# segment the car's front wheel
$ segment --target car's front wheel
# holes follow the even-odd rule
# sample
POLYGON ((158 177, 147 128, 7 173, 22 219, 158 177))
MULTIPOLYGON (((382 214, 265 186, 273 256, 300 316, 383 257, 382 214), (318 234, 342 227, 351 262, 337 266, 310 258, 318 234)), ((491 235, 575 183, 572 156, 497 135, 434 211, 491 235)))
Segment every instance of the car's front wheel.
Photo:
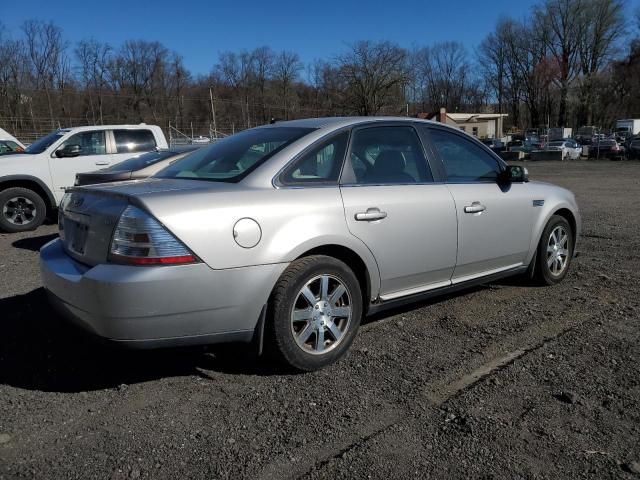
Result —
POLYGON ((362 314, 362 296, 359 283, 353 271, 344 263, 332 257, 316 255, 299 259, 293 262, 282 275, 275 288, 271 300, 270 335, 276 355, 288 365, 300 371, 313 371, 324 367, 334 362, 344 354, 351 344, 359 327, 362 314))
POLYGON ((46 216, 46 204, 40 195, 32 190, 20 187, 12 187, 4 190, 0 191, 0 230, 11 233, 33 230, 42 224, 46 216))
POLYGON ((545 285, 552 285, 561 282, 567 274, 573 255, 573 232, 567 220, 563 217, 558 215, 554 215, 550 219, 545 228, 539 243, 536 259, 535 271, 534 275, 538 283, 545 285))

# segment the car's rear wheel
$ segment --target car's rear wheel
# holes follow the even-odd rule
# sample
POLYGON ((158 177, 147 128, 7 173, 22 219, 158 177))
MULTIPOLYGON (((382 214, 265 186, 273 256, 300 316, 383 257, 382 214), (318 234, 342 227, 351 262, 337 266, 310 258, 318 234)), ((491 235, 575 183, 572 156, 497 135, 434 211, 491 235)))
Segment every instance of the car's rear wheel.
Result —
POLYGON ((282 275, 275 288, 271 300, 270 335, 274 353, 289 366, 302 371, 313 371, 324 367, 334 362, 344 354, 351 344, 359 326, 362 314, 362 296, 358 281, 352 270, 344 263, 332 257, 317 255, 302 258, 294 261, 282 275))
POLYGON ((46 204, 39 194, 29 189, 20 187, 11 187, 0 192, 0 229, 6 232, 12 233, 33 230, 43 223, 46 216, 46 204))
POLYGON ((544 285, 552 285, 561 282, 567 274, 573 255, 573 248, 574 242, 572 228, 564 217, 557 215, 552 216, 544 230, 538 246, 534 277, 537 282, 544 285))

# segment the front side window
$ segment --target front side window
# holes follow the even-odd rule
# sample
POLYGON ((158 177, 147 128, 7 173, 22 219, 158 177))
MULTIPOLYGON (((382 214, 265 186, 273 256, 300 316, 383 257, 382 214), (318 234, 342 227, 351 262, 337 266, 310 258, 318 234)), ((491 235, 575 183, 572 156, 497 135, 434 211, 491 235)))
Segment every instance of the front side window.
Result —
POLYGON ((433 177, 426 161, 420 141, 416 132, 412 127, 403 127, 376 127, 360 129, 354 132, 351 151, 350 160, 356 184, 403 184, 433 182, 433 177))
POLYGON ((331 183, 337 183, 341 171, 348 140, 348 132, 344 132, 322 142, 318 147, 312 149, 309 153, 305 154, 286 169, 280 181, 286 185, 305 184, 318 183, 322 184, 331 183))
POLYGON ((438 129, 431 129, 429 135, 433 146, 439 155, 444 165, 447 181, 456 182, 495 181, 501 170, 500 165, 494 157, 472 141, 454 133, 438 129))
POLYGON ((88 132, 83 132, 73 135, 60 146, 59 149, 69 149, 71 146, 76 145, 80 147, 79 154, 76 156, 101 155, 106 154, 105 131, 86 131, 88 132))
POLYGON ((113 132, 116 144, 116 149, 117 153, 126 153, 147 152, 155 149, 157 145, 153 134, 150 130, 142 129, 137 130, 114 130, 113 132))
POLYGON ((283 127, 264 127, 244 131, 221 140, 210 146, 197 150, 163 170, 156 176, 160 178, 179 178, 214 181, 233 182, 239 181, 272 156, 284 148, 314 130, 307 128, 283 127))

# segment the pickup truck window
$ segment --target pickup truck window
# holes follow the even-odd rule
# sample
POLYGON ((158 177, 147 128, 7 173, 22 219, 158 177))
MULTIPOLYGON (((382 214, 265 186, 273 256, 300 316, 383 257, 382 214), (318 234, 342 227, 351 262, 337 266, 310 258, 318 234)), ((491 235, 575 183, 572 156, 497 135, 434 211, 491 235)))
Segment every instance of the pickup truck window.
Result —
POLYGON ((105 131, 89 131, 76 134, 72 136, 62 144, 60 148, 64 148, 70 145, 79 145, 81 149, 79 156, 98 155, 106 154, 105 131))
POLYGON ((144 129, 137 130, 114 130, 114 134, 116 145, 117 153, 126 153, 147 152, 155 149, 157 145, 153 134, 150 130, 144 129))

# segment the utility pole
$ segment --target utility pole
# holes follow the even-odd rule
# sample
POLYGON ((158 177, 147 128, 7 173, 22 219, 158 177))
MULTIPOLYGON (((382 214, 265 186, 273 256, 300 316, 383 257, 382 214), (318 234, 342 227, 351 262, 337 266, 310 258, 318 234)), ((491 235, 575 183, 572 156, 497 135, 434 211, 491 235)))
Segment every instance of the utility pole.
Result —
POLYGON ((214 102, 212 92, 212 86, 209 87, 210 99, 211 107, 213 123, 214 136, 217 140, 217 132, 216 117, 215 113, 214 102))

